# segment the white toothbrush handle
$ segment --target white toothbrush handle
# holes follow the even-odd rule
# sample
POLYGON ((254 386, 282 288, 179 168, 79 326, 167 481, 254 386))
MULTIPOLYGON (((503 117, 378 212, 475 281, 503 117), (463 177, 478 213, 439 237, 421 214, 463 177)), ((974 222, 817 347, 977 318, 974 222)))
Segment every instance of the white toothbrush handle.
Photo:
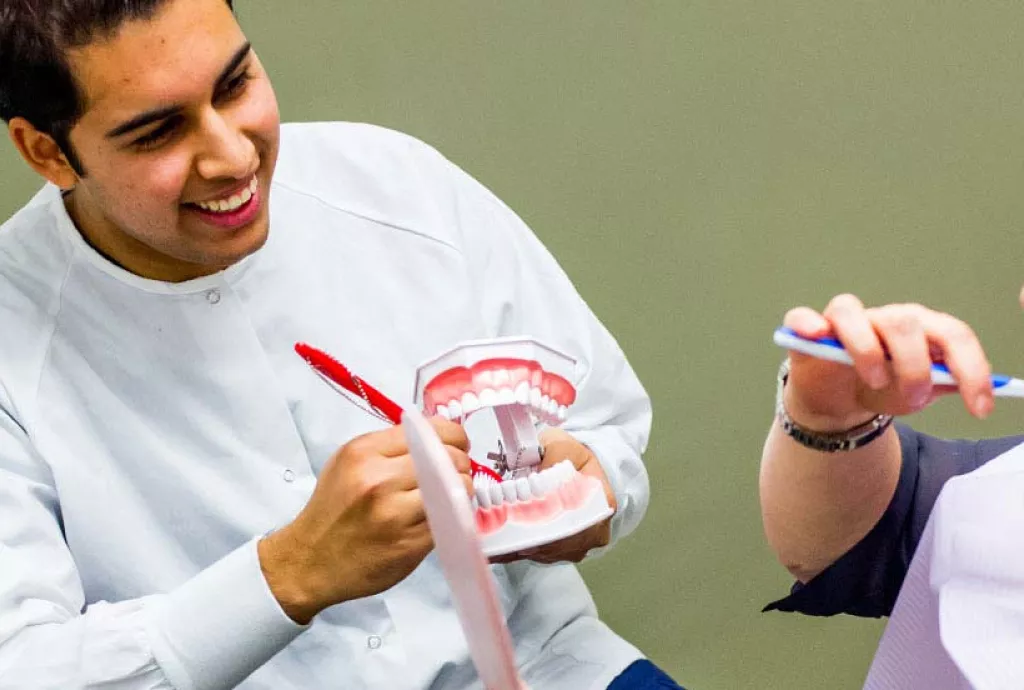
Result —
MULTIPOLYGON (((837 339, 829 337, 814 339, 802 337, 787 327, 781 327, 775 330, 773 339, 776 344, 784 349, 796 351, 821 359, 852 365, 853 359, 837 339)), ((994 396, 1024 398, 1024 380, 998 374, 991 376, 994 396)), ((933 383, 940 385, 958 385, 946 366, 938 363, 933 363, 931 377, 933 383)))

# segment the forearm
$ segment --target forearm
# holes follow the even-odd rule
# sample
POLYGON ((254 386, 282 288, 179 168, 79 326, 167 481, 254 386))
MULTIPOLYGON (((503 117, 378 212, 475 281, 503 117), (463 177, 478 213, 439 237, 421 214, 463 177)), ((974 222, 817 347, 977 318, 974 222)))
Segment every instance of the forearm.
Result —
POLYGON ((117 687, 126 690, 151 690, 161 688, 180 690, 226 690, 237 685, 290 642, 302 629, 287 619, 274 600, 261 576, 254 545, 250 543, 168 593, 115 603, 96 603, 80 614, 65 614, 37 599, 38 607, 11 607, 0 613, 0 688, 84 688, 117 687))
MULTIPOLYGON (((892 498, 899 478, 901 459, 900 441, 895 429, 891 428, 873 442, 850 452, 822 453, 804 447, 786 435, 777 420, 773 424, 764 447, 760 475, 760 493, 763 524, 768 541, 783 565, 798 579, 805 582, 813 578, 865 537, 883 515, 892 498)), ((826 420, 808 415, 787 394, 786 402, 790 415, 804 426, 822 431, 832 431, 856 425, 860 420, 826 420)))

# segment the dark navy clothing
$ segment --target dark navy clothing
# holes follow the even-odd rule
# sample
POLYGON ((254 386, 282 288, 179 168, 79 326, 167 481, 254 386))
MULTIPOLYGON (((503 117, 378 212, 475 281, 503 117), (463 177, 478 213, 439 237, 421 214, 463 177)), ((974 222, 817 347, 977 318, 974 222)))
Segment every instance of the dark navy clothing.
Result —
POLYGON ((970 472, 1024 441, 1024 436, 975 441, 945 440, 928 436, 897 424, 902 450, 902 465, 897 487, 890 505, 875 527, 854 547, 807 584, 795 583, 789 596, 768 605, 765 610, 793 611, 811 615, 827 616, 843 613, 868 617, 888 616, 892 609, 927 521, 941 489, 949 478, 970 472))
POLYGON ((654 664, 647 660, 638 660, 632 664, 620 675, 613 681, 607 690, 684 690, 654 664))

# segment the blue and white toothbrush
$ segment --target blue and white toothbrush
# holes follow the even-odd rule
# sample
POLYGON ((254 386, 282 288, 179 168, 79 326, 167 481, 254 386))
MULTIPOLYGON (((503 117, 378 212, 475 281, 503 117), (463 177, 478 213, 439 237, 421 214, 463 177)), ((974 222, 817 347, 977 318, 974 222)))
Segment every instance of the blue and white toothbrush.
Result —
MULTIPOLYGON (((788 350, 797 351, 821 359, 852 365, 854 361, 837 339, 828 337, 814 339, 802 337, 788 327, 781 327, 775 330, 773 339, 776 345, 788 350)), ((998 374, 991 377, 994 396, 1024 398, 1024 380, 998 374)), ((934 384, 956 386, 957 383, 945 365, 940 363, 933 363, 931 379, 934 384)))

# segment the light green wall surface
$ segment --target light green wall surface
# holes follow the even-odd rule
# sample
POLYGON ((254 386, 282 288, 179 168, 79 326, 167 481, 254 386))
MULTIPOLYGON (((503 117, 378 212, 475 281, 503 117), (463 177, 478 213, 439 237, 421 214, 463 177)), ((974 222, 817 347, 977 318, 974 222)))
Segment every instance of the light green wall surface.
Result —
MULTIPOLYGON (((327 0, 239 3, 243 23, 275 80, 284 118, 369 121, 403 130, 428 141, 480 179, 522 215, 560 260, 590 304, 618 338, 654 399, 655 427, 647 458, 653 494, 648 518, 634 537, 584 569, 605 619, 690 688, 859 688, 882 626, 877 622, 759 613, 761 606, 785 592, 790 582, 763 542, 757 499, 758 461, 770 418, 779 353, 770 343, 770 332, 790 305, 822 305, 836 292, 851 290, 869 301, 920 301, 955 313, 977 327, 998 370, 1024 375, 1016 344, 1024 331, 1016 296, 1022 280, 1019 225, 1024 207, 1024 15, 1016 2, 839 1, 585 2, 463 0, 429 3, 327 0)), ((955 401, 945 401, 917 420, 922 429, 947 436, 982 436, 1018 432, 1024 407, 1006 402, 987 423, 972 422, 955 401)), ((5 141, 0 146, 0 215, 13 212, 38 184, 5 141)))

